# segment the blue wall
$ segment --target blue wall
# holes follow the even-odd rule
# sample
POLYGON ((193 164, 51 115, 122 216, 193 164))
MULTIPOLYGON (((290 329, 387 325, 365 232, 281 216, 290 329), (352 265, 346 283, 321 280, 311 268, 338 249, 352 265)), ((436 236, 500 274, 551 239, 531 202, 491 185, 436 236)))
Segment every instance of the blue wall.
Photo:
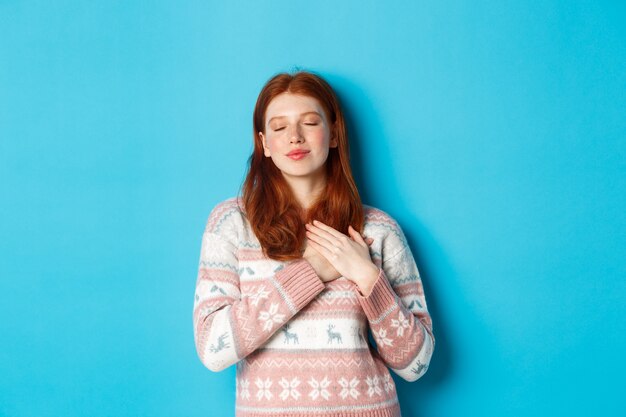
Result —
POLYGON ((216 374, 203 367, 194 350, 191 315, 202 231, 212 205, 237 193, 251 148, 251 113, 261 85, 276 72, 300 67, 321 73, 335 86, 344 102, 354 140, 354 166, 365 202, 389 211, 406 231, 422 274, 438 341, 430 372, 416 383, 398 382, 404 417, 429 416, 624 415, 626 252, 626 33, 624 1, 434 1, 430 2, 316 1, 252 1, 245 7, 230 2, 128 1, 0 1, 0 416, 232 416, 234 412, 234 367, 216 374))

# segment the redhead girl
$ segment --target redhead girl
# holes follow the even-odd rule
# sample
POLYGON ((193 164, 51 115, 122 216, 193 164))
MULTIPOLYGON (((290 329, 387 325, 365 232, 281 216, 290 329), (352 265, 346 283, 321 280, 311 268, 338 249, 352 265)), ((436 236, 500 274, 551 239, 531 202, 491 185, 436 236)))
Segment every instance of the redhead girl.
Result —
POLYGON ((427 371, 435 343, 420 274, 399 223, 382 210, 362 204, 350 167, 348 137, 340 104, 330 85, 318 75, 302 71, 293 74, 281 73, 270 79, 261 90, 254 111, 254 147, 241 195, 227 199, 212 208, 203 233, 193 312, 194 336, 198 357, 207 368, 215 372, 236 364, 236 416, 241 417, 291 416, 296 417, 400 417, 401 412, 391 372, 408 381, 415 381, 427 371))

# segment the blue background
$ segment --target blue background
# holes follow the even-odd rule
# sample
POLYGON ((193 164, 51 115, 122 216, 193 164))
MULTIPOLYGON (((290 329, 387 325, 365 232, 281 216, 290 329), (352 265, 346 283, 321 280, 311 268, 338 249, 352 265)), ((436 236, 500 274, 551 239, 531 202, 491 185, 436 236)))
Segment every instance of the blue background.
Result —
POLYGON ((299 67, 319 72, 336 88, 346 108, 353 142, 353 165, 364 201, 393 215, 407 234, 423 278, 438 342, 429 373, 413 384, 397 379, 403 416, 485 416, 624 415, 626 252, 626 3, 601 1, 346 1, 196 2, 162 1, 0 1, 0 416, 233 416, 235 395, 234 366, 218 374, 203 367, 196 355, 192 330, 192 306, 202 232, 211 207, 238 192, 252 147, 252 109, 261 86, 274 73, 299 67))

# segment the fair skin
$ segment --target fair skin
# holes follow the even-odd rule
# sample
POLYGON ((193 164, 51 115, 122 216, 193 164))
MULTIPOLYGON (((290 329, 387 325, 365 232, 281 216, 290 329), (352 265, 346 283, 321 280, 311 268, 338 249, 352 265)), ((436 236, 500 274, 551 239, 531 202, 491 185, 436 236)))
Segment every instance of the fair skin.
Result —
MULTIPOLYGON (((326 175, 325 164, 330 148, 338 146, 325 112, 320 104, 315 98, 289 93, 282 93, 274 98, 267 107, 265 118, 265 132, 258 133, 262 141, 265 156, 270 158, 279 169, 302 207, 308 209, 326 188, 326 175), (287 154, 295 150, 302 151, 301 155, 291 157, 287 154)), ((350 226, 348 236, 325 224, 315 220, 312 224, 307 224, 307 239, 303 258, 309 262, 323 282, 329 282, 342 276, 355 283, 362 295, 369 295, 379 273, 378 267, 371 261, 368 245, 372 243, 372 239, 364 238, 350 226)))
POLYGON ((265 121, 265 133, 259 132, 263 144, 265 157, 270 157, 280 171, 294 193, 297 200, 304 209, 309 208, 326 187, 326 175, 324 167, 330 148, 338 145, 332 134, 327 116, 318 101, 311 97, 287 93, 283 93, 274 98, 269 104, 266 110, 265 121), (296 149, 308 151, 306 157, 296 161, 286 155, 296 149))

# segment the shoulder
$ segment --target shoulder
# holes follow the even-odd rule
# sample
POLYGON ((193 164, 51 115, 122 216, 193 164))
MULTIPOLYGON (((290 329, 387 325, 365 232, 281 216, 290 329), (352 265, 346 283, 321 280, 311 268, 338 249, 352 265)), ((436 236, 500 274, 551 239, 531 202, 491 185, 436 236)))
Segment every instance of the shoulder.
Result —
POLYGON ((244 220, 243 203, 240 197, 236 196, 237 197, 231 197, 215 204, 211 210, 206 223, 205 232, 217 234, 237 235, 239 230, 244 227, 244 220))
POLYGON ((375 242, 375 245, 377 240, 380 247, 380 252, 383 259, 387 258, 402 251, 408 244, 404 232, 395 218, 385 211, 372 206, 363 204, 364 212, 364 235, 373 238, 375 242))
POLYGON ((364 212, 364 224, 366 229, 381 231, 395 235, 399 235, 402 231, 397 221, 388 213, 378 208, 363 204, 364 212))

